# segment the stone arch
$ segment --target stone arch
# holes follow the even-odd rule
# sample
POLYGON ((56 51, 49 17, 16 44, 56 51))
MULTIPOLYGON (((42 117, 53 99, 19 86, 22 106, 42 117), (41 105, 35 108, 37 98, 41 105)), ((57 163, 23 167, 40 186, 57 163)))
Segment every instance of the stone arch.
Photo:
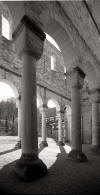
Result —
MULTIPOLYGON (((4 2, 0 2, 0 15, 2 15, 8 20, 10 28, 10 39, 12 39, 13 25, 13 19, 10 11, 8 7, 4 2)), ((1 27, 1 23, 0 25, 1 27)))
MULTIPOLYGON (((67 17, 65 22, 64 17, 64 13, 61 11, 59 6, 55 5, 55 6, 51 4, 49 7, 49 9, 45 11, 41 14, 41 18, 42 22, 44 25, 44 31, 51 35, 58 44, 61 50, 63 57, 64 57, 65 65, 67 68, 71 68, 77 66, 79 66, 84 72, 84 69, 86 74, 89 78, 89 80, 91 80, 90 77, 88 70, 88 66, 87 68, 84 64, 85 67, 83 67, 83 62, 80 66, 79 58, 80 59, 81 52, 78 53, 76 48, 77 48, 76 42, 78 42, 77 32, 76 31, 72 25, 70 21, 67 17), (45 15, 47 16, 45 20, 45 15), (76 36, 76 41, 75 39, 76 36), (44 23, 45 21, 45 25, 44 23)), ((85 51, 86 49, 84 45, 83 44, 84 44, 79 37, 79 42, 81 45, 81 42, 84 49, 84 52, 86 58, 87 56, 90 58, 93 59, 93 57, 91 58, 90 53, 88 53, 89 55, 90 56, 86 55, 85 51)), ((91 72, 95 74, 95 67, 92 63, 91 66, 91 72)), ((82 48, 81 46, 81 50, 82 52, 82 48)))
MULTIPOLYGON (((84 55, 89 56, 89 58, 93 59, 93 56, 91 56, 88 50, 88 48, 86 52, 86 47, 79 36, 78 37, 78 33, 67 16, 64 13, 62 9, 57 2, 49 2, 45 3, 42 3, 41 9, 39 6, 40 13, 39 11, 39 13, 38 18, 40 22, 39 23, 40 26, 43 27, 44 32, 46 32, 52 36, 58 44, 62 52, 63 58, 64 56, 65 66, 69 68, 71 67, 78 66, 82 68, 83 68, 83 66, 79 64, 79 59, 80 55, 84 55), (78 49, 77 45, 79 45, 81 48, 78 49), (86 54, 87 51, 89 55, 86 54), (66 21, 65 19, 66 16, 66 21)), ((10 7, 14 9, 11 9, 11 12, 13 16, 15 25, 19 23, 19 18, 20 18, 25 14, 24 5, 22 2, 20 3, 5 3, 9 8, 10 10, 10 7), (16 8, 17 6, 18 11, 16 11, 16 8), (16 7, 15 8, 14 4, 16 5, 16 7), (23 10, 22 8, 23 6, 23 10), (21 11, 22 9, 22 13, 21 11), (18 14, 19 12, 19 16, 18 14)), ((32 16, 27 12, 32 18, 33 15, 33 18, 35 14, 32 15, 32 16)), ((92 66, 94 70, 95 68, 92 63, 91 66, 92 66)), ((87 74, 88 70, 88 67, 87 70, 85 73, 87 74)), ((31 5, 34 6, 34 5, 35 4, 31 5)))
POLYGON ((43 27, 44 32, 48 33, 57 43, 60 48, 61 51, 65 62, 67 67, 70 66, 68 67, 75 65, 76 63, 75 64, 76 58, 76 54, 75 52, 73 43, 72 43, 70 34, 68 34, 68 30, 65 29, 65 24, 62 17, 61 16, 57 9, 55 10, 54 11, 55 7, 56 6, 50 6, 48 10, 42 12, 41 17, 40 17, 42 22, 44 26, 43 27), (46 14, 46 19, 45 17, 46 14))
POLYGON ((73 49, 72 44, 70 40, 68 35, 61 25, 59 25, 59 23, 53 20, 45 27, 45 32, 47 32, 57 43, 62 53, 62 55, 64 59, 64 61, 68 69, 71 65, 72 66, 76 64, 75 62, 76 58, 75 60, 75 54, 73 49))
POLYGON ((60 111, 60 106, 57 100, 54 99, 56 98, 51 98, 49 99, 48 100, 48 101, 51 100, 53 101, 56 107, 56 112, 59 111, 60 111))

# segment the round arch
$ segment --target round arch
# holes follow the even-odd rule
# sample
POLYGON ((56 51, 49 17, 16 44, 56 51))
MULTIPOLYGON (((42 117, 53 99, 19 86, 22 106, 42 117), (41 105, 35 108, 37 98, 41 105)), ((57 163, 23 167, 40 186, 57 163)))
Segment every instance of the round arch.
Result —
MULTIPOLYGON (((87 76, 89 81, 91 81, 92 75, 91 77, 89 71, 88 67, 85 66, 85 63, 84 66, 86 67, 83 67, 83 62, 80 66, 79 57, 79 55, 76 50, 77 50, 76 47, 75 38, 74 40, 75 34, 73 26, 72 29, 72 34, 71 31, 71 26, 70 21, 64 22, 64 18, 62 13, 62 16, 59 8, 55 8, 57 7, 55 6, 50 5, 49 8, 50 6, 49 10, 43 11, 42 15, 41 13, 41 18, 42 22, 44 25, 44 31, 46 32, 56 41, 60 48, 64 59, 66 68, 72 68, 76 66, 78 66, 84 71, 87 76), (45 20, 45 15, 47 16, 45 20)), ((95 68, 95 67, 92 63, 91 66, 92 71, 91 69, 92 74, 94 74, 96 79, 97 74, 95 68)), ((93 82, 92 83, 93 85, 93 82)))
POLYGON ((51 98, 47 101, 51 100, 55 105, 56 109, 56 111, 59 111, 60 110, 60 106, 58 102, 56 102, 58 101, 53 98, 51 98))
MULTIPOLYGON (((76 66, 80 66, 80 68, 84 67, 79 65, 79 57, 80 57, 77 51, 76 50, 75 33, 77 33, 72 25, 68 20, 66 17, 66 21, 65 23, 64 16, 64 15, 58 4, 49 2, 50 3, 44 4, 41 7, 39 18, 41 24, 43 24, 43 28, 44 32, 46 32, 56 41, 60 48, 67 68, 71 68, 76 66)), ((20 18, 23 16, 24 12, 21 13, 21 9, 23 5, 24 7, 23 3, 19 4, 16 4, 17 8, 19 7, 20 18)), ((85 73, 89 75, 88 70, 89 69, 85 67, 83 70, 86 69, 85 73)), ((14 12, 11 12, 13 16, 14 19, 15 17, 15 10, 17 9, 14 9, 14 12)), ((7 3, 8 7, 13 6, 13 3, 9 4, 10 3, 7 3)), ((91 63, 92 69, 95 69, 95 67, 91 63)), ((79 39, 80 43, 82 42, 79 39)), ((39 8, 40 10, 40 7, 39 8)), ((17 16, 16 17, 17 19, 17 16)), ((82 52, 82 49, 81 50, 82 52)))
POLYGON ((63 27, 56 21, 52 19, 48 24, 44 26, 44 31, 50 35, 57 43, 62 53, 62 55, 63 57, 67 68, 71 68, 69 67, 72 66, 76 64, 76 59, 74 49, 69 37, 67 33, 63 27))

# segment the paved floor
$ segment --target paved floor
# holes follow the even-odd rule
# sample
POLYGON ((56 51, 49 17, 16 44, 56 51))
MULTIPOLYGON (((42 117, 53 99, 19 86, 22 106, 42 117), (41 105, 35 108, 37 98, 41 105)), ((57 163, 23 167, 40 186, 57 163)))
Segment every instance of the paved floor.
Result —
MULTIPOLYGON (((88 162, 82 163, 76 163, 72 161, 67 160, 67 156, 69 151, 70 151, 70 147, 66 144, 64 147, 60 147, 56 145, 56 143, 53 139, 49 138, 48 139, 48 147, 47 147, 42 150, 39 147, 39 156, 47 166, 48 168, 49 173, 43 178, 38 179, 34 181, 31 183, 25 183, 21 182, 18 178, 13 175, 12 172, 14 165, 14 161, 19 158, 21 154, 21 150, 14 150, 14 146, 17 140, 16 136, 14 139, 9 137, 9 141, 7 137, 6 138, 0 138, 0 188, 3 192, 15 194, 57 194, 78 195, 93 195, 95 194, 99 195, 100 193, 100 156, 91 152, 91 146, 89 145, 83 145, 83 150, 85 154, 86 154, 88 158, 88 162)), ((40 137, 39 140, 39 144, 40 146, 41 139, 40 137)))

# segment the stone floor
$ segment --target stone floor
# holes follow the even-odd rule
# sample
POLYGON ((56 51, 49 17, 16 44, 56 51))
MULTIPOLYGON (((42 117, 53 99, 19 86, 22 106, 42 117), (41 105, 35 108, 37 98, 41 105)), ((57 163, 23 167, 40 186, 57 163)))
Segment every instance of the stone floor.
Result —
POLYGON ((70 151, 70 146, 66 144, 65 146, 60 146, 62 147, 57 146, 55 141, 53 139, 49 138, 48 139, 48 147, 44 148, 44 149, 40 147, 41 138, 39 138, 39 156, 47 166, 48 168, 49 173, 43 178, 38 179, 34 181, 31 183, 25 183, 21 182, 18 178, 13 175, 12 172, 14 165, 14 161, 20 157, 21 153, 21 149, 19 150, 14 150, 14 146, 17 140, 17 137, 14 138, 10 137, 4 137, 0 138, 0 189, 3 193, 22 194, 56 194, 79 195, 93 195, 95 194, 99 195, 100 193, 100 156, 91 152, 91 146, 89 145, 83 145, 83 150, 85 154, 86 154, 88 158, 88 162, 82 163, 76 163, 67 159, 68 152, 70 151))

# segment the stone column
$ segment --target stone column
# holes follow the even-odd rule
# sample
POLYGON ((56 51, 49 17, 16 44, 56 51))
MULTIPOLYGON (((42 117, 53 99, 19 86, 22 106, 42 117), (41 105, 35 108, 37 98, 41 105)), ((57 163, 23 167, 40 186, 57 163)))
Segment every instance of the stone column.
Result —
POLYGON ((40 136, 40 124, 39 126, 40 122, 40 118, 39 115, 40 117, 39 109, 37 109, 37 126, 38 136, 40 136))
POLYGON ((31 181, 39 177, 41 177, 47 174, 47 168, 45 164, 38 157, 38 146, 37 125, 37 113, 36 92, 36 61, 41 57, 43 49, 43 42, 45 38, 45 35, 42 31, 32 19, 25 15, 22 19, 19 25, 13 35, 14 40, 15 38, 16 47, 18 51, 22 55, 23 65, 22 84, 22 88, 21 95, 22 93, 21 116, 21 139, 22 153, 21 157, 16 163, 14 171, 22 180, 30 182, 31 181))
POLYGON ((68 142, 68 123, 67 119, 64 119, 64 125, 65 123, 64 132, 64 139, 65 143, 68 142))
POLYGON ((62 122, 64 112, 61 110, 58 112, 57 111, 58 124, 58 144, 59 146, 63 146, 64 145, 63 140, 63 135, 62 122))
POLYGON ((41 126, 42 124, 41 130, 42 140, 41 144, 45 147, 48 146, 47 139, 47 135, 46 122, 46 117, 47 109, 48 109, 46 105, 44 105, 40 107, 40 111, 42 116, 42 121, 40 122, 42 122, 41 126))
POLYGON ((79 161, 86 161, 87 159, 85 155, 82 151, 82 147, 81 132, 81 113, 80 96, 80 90, 83 86, 85 74, 77 67, 75 68, 71 71, 69 73, 71 81, 71 101, 72 107, 71 105, 72 110, 71 133, 71 150, 69 154, 68 153, 68 158, 72 160, 79 161))
POLYGON ((100 89, 96 89, 92 90, 88 93, 90 93, 90 96, 92 104, 92 151, 96 152, 99 151, 100 151, 100 120, 99 111, 100 95, 100 89))
POLYGON ((2 15, 0 15, 0 35, 2 35, 2 15))
POLYGON ((66 106, 64 109, 64 141, 65 143, 68 142, 68 123, 66 111, 66 106))
POLYGON ((19 94, 18 101, 18 107, 17 105, 18 109, 18 140, 15 146, 16 149, 20 149, 21 147, 21 97, 19 94))

